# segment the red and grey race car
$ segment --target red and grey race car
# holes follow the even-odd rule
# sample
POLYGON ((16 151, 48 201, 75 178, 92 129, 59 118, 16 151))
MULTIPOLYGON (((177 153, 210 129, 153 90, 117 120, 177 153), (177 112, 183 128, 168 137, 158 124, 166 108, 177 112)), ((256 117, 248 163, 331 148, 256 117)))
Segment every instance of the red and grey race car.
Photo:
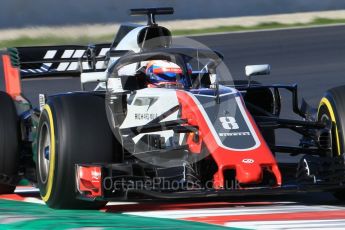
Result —
POLYGON ((43 200, 52 208, 98 208, 105 205, 107 201, 131 198, 176 198, 282 194, 298 192, 331 191, 340 199, 344 199, 344 191, 345 105, 345 85, 327 91, 321 101, 318 109, 311 109, 304 100, 299 104, 296 85, 264 85, 251 81, 251 76, 269 74, 269 65, 246 66, 247 81, 230 81, 231 75, 226 70, 221 53, 206 48, 174 46, 170 31, 155 23, 155 15, 173 13, 172 8, 133 9, 131 14, 148 15, 148 26, 122 25, 113 43, 84 46, 17 47, 9 49, 2 56, 5 92, 0 92, 0 168, 1 176, 0 193, 11 193, 20 179, 27 178, 37 185, 43 200), (20 92, 20 80, 39 77, 47 78, 60 76, 81 77, 82 91, 47 96, 39 95, 39 108, 32 108, 31 104, 20 92), (291 91, 293 112, 300 116, 299 121, 280 118, 280 89, 291 91), (303 136, 297 146, 277 146, 275 139, 275 129, 289 129, 303 136), (275 158, 276 152, 302 156, 299 163, 281 164, 275 158), (84 91, 84 85, 91 82, 98 83, 94 91, 84 91))

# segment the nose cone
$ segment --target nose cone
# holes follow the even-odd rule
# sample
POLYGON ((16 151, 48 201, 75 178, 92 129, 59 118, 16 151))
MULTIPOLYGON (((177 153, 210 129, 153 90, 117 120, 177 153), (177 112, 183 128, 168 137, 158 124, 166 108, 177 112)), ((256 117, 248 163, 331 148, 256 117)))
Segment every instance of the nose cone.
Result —
POLYGON ((262 180, 263 174, 261 166, 253 162, 248 161, 248 162, 236 165, 236 178, 240 184, 251 184, 260 183, 262 180))

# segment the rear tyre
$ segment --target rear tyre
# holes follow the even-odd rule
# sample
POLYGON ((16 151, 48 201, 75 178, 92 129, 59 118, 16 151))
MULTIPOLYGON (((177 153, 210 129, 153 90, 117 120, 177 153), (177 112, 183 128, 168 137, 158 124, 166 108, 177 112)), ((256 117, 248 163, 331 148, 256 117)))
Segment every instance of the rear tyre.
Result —
POLYGON ((0 92, 0 180, 0 194, 4 194, 13 193, 16 186, 13 179, 17 177, 18 170, 19 156, 19 134, 17 114, 16 109, 14 103, 12 99, 8 94, 4 92, 0 92))
POLYGON ((113 150, 113 135, 108 123, 106 115, 104 97, 83 93, 54 96, 50 98, 45 106, 41 115, 38 130, 38 152, 36 162, 37 175, 38 184, 42 198, 50 208, 67 209, 95 209, 103 206, 107 203, 98 201, 90 202, 76 199, 75 164, 80 163, 108 163, 112 162, 113 150))
MULTIPOLYGON (((344 152, 345 142, 344 136, 345 132, 345 86, 340 86, 331 89, 327 91, 321 100, 318 111, 318 121, 322 122, 331 128, 332 153, 331 157, 344 156, 344 152)), ((335 197, 340 200, 345 200, 345 190, 338 191, 333 192, 335 197)))

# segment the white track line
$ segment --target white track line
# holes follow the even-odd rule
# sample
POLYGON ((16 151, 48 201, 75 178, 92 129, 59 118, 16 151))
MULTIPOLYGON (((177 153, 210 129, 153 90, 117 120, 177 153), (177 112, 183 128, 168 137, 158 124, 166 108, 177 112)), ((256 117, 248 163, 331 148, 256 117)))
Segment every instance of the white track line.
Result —
POLYGON ((236 222, 226 223, 225 226, 230 227, 238 228, 257 229, 344 229, 345 225, 345 219, 336 219, 334 220, 300 220, 294 221, 296 220, 282 221, 256 221, 236 222))
POLYGON ((140 203, 137 202, 108 202, 106 206, 110 206, 125 205, 135 205, 140 203))
POLYGON ((24 202, 25 202, 38 204, 45 205, 45 202, 42 200, 38 198, 30 197, 26 198, 25 197, 24 202))
POLYGON ((15 193, 32 193, 30 192, 34 193, 39 192, 39 189, 34 187, 30 187, 22 186, 24 187, 18 186, 17 188, 16 186, 15 193))
POLYGON ((162 210, 156 211, 134 212, 125 212, 124 214, 148 217, 178 219, 196 217, 226 216, 249 215, 269 214, 280 213, 292 213, 305 212, 326 211, 330 211, 345 210, 345 207, 331 206, 324 205, 318 206, 294 205, 288 205, 286 206, 276 206, 262 207, 258 208, 256 207, 244 208, 240 207, 226 208, 213 208, 201 209, 179 210, 170 210, 166 211, 162 210))

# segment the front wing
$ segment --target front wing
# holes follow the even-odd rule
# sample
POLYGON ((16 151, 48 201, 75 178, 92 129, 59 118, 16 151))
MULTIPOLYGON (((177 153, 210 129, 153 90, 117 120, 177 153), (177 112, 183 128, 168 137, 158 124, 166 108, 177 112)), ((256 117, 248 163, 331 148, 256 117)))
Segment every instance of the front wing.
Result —
POLYGON ((111 201, 114 200, 126 200, 130 198, 147 198, 172 199, 195 198, 228 197, 282 195, 311 192, 332 191, 345 189, 345 174, 343 169, 334 174, 331 180, 323 180, 321 177, 308 180, 309 179, 294 178, 295 174, 295 170, 294 164, 279 164, 285 175, 284 182, 281 186, 262 186, 258 185, 246 186, 241 186, 235 181, 230 183, 223 189, 217 189, 205 186, 204 182, 202 187, 198 182, 190 178, 182 173, 187 171, 186 166, 175 167, 171 168, 158 168, 145 164, 124 164, 77 164, 75 168, 76 182, 76 196, 80 199, 92 201, 97 200, 111 201), (140 167, 146 171, 148 175, 155 171, 156 177, 137 175, 140 167))

